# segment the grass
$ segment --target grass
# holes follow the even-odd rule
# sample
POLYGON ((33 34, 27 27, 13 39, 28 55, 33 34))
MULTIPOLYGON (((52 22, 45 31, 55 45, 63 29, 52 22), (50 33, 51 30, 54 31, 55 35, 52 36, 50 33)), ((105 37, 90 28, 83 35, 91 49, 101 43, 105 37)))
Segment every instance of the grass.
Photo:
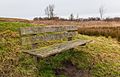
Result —
POLYGON ((26 23, 14 22, 0 22, 0 32, 8 30, 15 31, 15 32, 18 31, 19 28, 22 27, 33 26, 30 24, 26 23))
POLYGON ((94 37, 92 37, 84 36, 89 38, 95 40, 95 43, 93 44, 89 44, 89 45, 82 49, 81 47, 80 50, 81 50, 88 53, 92 55, 93 61, 92 73, 93 77, 119 77, 120 75, 119 66, 120 68, 120 60, 119 62, 120 58, 120 51, 119 53, 120 49, 119 44, 115 41, 110 38, 106 39, 108 38, 102 37, 96 37, 98 38, 94 37), (87 49, 85 48, 87 47, 87 49))
POLYGON ((30 21, 31 20, 17 18, 6 18, 0 17, 0 22, 22 22, 29 23, 30 21))
POLYGON ((84 28, 80 28, 79 31, 78 29, 79 33, 92 36, 101 36, 101 35, 106 37, 110 37, 109 36, 113 38, 116 38, 119 42, 120 40, 120 27, 88 27, 84 28))
MULTIPOLYGON (((53 69, 61 68, 64 66, 63 63, 65 61, 70 61, 79 69, 85 71, 83 70, 88 70, 91 76, 92 77, 119 77, 120 75, 120 47, 119 42, 111 38, 107 38, 100 36, 99 37, 93 36, 88 36, 79 34, 79 35, 74 37, 74 39, 81 39, 85 40, 85 39, 89 40, 93 40, 95 41, 91 43, 86 45, 87 46, 79 46, 77 47, 72 51, 69 50, 63 53, 40 60, 38 66, 39 67, 37 71, 36 64, 34 59, 32 56, 24 54, 21 51, 21 46, 19 41, 18 28, 20 27, 33 26, 30 24, 20 23, 12 22, 14 23, 4 22, 0 22, 0 38, 3 40, 0 40, 0 77, 37 77, 35 76, 39 75, 39 77, 56 77, 55 70, 53 69)), ((68 77, 63 74, 58 77, 68 77)))

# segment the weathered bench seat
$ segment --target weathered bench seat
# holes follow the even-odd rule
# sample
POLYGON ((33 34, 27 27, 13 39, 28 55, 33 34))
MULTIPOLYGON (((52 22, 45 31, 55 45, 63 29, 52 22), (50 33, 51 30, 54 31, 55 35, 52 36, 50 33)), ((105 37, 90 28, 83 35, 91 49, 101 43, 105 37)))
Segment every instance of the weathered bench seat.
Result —
POLYGON ((27 45, 31 45, 32 47, 32 49, 30 50, 24 50, 23 52, 37 57, 42 58, 43 58, 53 55, 60 53, 66 50, 68 50, 81 45, 85 45, 87 43, 91 41, 87 40, 83 40, 77 39, 78 40, 74 40, 71 38, 75 36, 79 33, 77 33, 77 28, 78 30, 77 26, 39 26, 35 27, 32 27, 20 28, 21 42, 21 43, 23 46, 27 45), (41 47, 36 49, 36 45, 39 43, 41 42, 39 41, 43 41, 58 40, 63 39, 65 38, 69 39, 68 40, 62 43, 52 45, 45 47, 41 47), (44 35, 40 36, 42 35, 38 35, 42 33, 44 35), (52 33, 48 34, 50 33, 48 32, 54 32, 52 33), (45 36, 44 34, 45 32, 45 36), (60 32, 62 33, 59 33, 60 32))
POLYGON ((72 48, 76 47, 80 45, 85 45, 85 44, 90 42, 86 40, 82 41, 84 40, 73 40, 75 41, 70 41, 62 43, 49 46, 38 49, 28 50, 27 52, 27 50, 23 52, 25 53, 36 56, 42 58, 44 58, 58 53, 62 52, 66 50, 68 50, 72 48))

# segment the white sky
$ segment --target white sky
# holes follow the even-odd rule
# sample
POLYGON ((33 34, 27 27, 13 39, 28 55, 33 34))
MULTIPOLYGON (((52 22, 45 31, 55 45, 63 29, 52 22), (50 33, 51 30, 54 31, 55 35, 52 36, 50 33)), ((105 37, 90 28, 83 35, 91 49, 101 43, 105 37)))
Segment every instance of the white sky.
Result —
POLYGON ((111 17, 120 16, 120 0, 0 0, 0 17, 12 17, 29 18, 33 18, 37 16, 45 16, 44 11, 45 7, 49 5, 50 4, 54 4, 55 6, 55 10, 56 16, 67 17, 72 13, 75 15, 79 14, 79 17, 91 17, 91 16, 95 17, 99 17, 99 13, 98 10, 101 5, 104 6, 105 10, 105 15, 103 16, 107 17, 111 17))

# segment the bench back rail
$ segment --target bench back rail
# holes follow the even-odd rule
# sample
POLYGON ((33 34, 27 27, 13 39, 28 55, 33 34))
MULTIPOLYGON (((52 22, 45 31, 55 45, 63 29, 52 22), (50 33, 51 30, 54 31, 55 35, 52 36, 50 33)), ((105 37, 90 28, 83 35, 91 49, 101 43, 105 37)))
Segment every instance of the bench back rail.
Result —
POLYGON ((23 46, 27 45, 31 45, 33 50, 34 49, 35 49, 37 44, 41 42, 41 41, 46 42, 44 41, 58 40, 66 38, 69 40, 67 41, 71 41, 73 36, 77 35, 78 34, 77 31, 78 28, 75 26, 34 26, 36 27, 32 27, 20 28, 21 43, 23 46))
POLYGON ((20 28, 20 32, 21 36, 25 35, 36 34, 48 32, 57 32, 70 31, 76 31, 77 29, 77 27, 75 26, 36 26, 32 27, 20 28))

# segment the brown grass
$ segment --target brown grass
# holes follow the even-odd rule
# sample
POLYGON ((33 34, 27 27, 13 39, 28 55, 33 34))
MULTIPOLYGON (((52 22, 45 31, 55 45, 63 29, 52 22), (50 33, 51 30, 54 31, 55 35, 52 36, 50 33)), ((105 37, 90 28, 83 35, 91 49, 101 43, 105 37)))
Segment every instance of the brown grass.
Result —
POLYGON ((113 38, 118 38, 116 39, 120 41, 120 27, 90 27, 88 28, 79 28, 79 30, 78 30, 80 34, 83 34, 93 36, 104 36, 109 37, 109 36, 113 38))
POLYGON ((17 18, 0 18, 0 22, 22 22, 29 23, 30 21, 31 20, 17 18))
POLYGON ((69 21, 55 20, 41 20, 39 21, 31 21, 32 24, 38 24, 51 25, 76 25, 82 27, 111 27, 120 26, 120 22, 116 22, 114 21, 110 22, 102 21, 87 21, 81 22, 83 21, 79 22, 81 21, 69 21))

